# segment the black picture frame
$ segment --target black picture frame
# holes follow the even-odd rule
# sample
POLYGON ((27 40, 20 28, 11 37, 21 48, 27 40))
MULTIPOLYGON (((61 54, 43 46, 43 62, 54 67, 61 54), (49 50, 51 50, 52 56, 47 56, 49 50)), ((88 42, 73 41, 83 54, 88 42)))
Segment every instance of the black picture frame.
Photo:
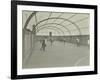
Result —
POLYGON ((53 77, 68 76, 84 75, 97 74, 97 6, 95 5, 90 5, 76 4, 72 4, 56 3, 41 2, 25 1, 11 1, 11 79, 18 79, 33 78, 38 78, 53 77), (94 54, 95 52, 94 59, 94 71, 90 71, 74 72, 70 72, 54 73, 38 74, 34 74, 22 75, 18 75, 17 72, 17 64, 18 66, 17 61, 17 56, 18 58, 17 53, 17 6, 20 5, 28 5, 26 6, 30 5, 33 6, 31 5, 38 6, 43 6, 48 7, 46 6, 51 7, 62 7, 67 8, 65 7, 72 8, 77 8, 86 9, 90 9, 94 10, 94 17, 95 15, 94 20, 94 34, 95 32, 94 37, 94 54))

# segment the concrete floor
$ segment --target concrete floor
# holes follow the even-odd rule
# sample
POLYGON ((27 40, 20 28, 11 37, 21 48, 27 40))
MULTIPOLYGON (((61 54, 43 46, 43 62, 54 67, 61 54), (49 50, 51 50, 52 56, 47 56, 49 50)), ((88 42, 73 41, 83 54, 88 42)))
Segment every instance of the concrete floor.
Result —
POLYGON ((69 67, 74 66, 84 66, 89 65, 89 48, 87 46, 83 46, 77 47, 77 45, 69 43, 65 43, 65 44, 62 42, 57 41, 55 42, 54 42, 52 46, 51 46, 50 42, 47 42, 46 51, 42 51, 40 50, 41 46, 40 42, 37 42, 35 48, 31 54, 29 56, 25 62, 23 62, 23 68, 40 68, 55 67, 64 67, 71 66, 69 67))

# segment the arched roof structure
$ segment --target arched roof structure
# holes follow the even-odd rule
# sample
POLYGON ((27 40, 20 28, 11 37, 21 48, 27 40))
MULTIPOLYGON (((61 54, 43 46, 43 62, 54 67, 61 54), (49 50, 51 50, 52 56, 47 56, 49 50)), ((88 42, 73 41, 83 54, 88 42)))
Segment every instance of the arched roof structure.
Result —
MULTIPOLYGON (((89 33, 89 14, 83 13, 77 13, 61 12, 52 12, 36 11, 23 11, 23 28, 28 29, 30 29, 31 32, 33 27, 32 25, 36 25, 34 26, 35 28, 37 33, 35 34, 41 34, 42 29, 43 30, 45 31, 47 29, 46 27, 52 28, 52 30, 54 26, 55 28, 54 27, 55 32, 57 30, 55 29, 60 30, 58 31, 63 33, 59 35, 88 35, 89 33), (25 18, 26 16, 26 20, 25 18)), ((44 32, 45 34, 47 33, 45 32, 44 32)))

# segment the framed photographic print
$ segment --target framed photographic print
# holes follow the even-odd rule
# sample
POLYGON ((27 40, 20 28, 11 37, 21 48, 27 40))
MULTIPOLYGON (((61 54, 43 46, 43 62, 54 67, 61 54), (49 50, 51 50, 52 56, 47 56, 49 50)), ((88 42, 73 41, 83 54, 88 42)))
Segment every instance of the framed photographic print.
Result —
POLYGON ((23 1, 11 1, 11 78, 14 79, 33 78, 52 77, 69 76, 82 75, 97 74, 97 6, 95 5, 90 5, 74 4, 54 3, 43 2, 23 1))

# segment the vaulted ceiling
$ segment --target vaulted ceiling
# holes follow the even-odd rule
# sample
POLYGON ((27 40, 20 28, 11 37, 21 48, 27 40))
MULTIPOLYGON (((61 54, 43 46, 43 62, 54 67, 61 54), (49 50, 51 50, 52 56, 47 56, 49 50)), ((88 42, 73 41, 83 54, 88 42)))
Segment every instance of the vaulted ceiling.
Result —
POLYGON ((48 35, 50 31, 51 33, 52 31, 53 35, 62 35, 60 36, 69 35, 89 35, 89 26, 90 28, 89 21, 89 14, 85 13, 76 13, 72 12, 74 13, 64 12, 51 12, 35 11, 23 11, 23 28, 29 29, 30 31, 34 31, 34 29, 36 29, 36 34, 39 35, 48 35), (34 26, 35 28, 33 28, 34 26))

